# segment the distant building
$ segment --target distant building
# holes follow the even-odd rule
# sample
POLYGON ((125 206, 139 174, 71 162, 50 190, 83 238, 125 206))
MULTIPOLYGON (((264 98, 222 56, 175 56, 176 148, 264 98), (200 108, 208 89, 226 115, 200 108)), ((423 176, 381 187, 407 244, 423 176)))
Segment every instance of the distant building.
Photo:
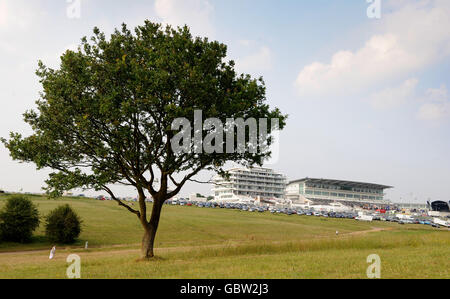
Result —
POLYGON ((229 180, 219 176, 215 176, 213 191, 215 201, 228 201, 251 200, 262 200, 281 199, 285 197, 286 177, 281 174, 275 172, 274 170, 265 168, 252 168, 248 169, 242 168, 235 168, 228 171, 230 175, 229 180))
POLYGON ((442 212, 449 213, 450 211, 450 201, 449 203, 442 201, 435 201, 430 204, 430 206, 432 211, 437 212, 442 212))
POLYGON ((351 204, 389 204, 389 202, 384 200, 384 190, 388 189, 393 187, 383 185, 340 180, 306 178, 305 178, 303 178, 289 183, 286 189, 286 197, 294 202, 302 203, 311 201, 315 204, 327 204, 333 202, 339 202, 351 204))
POLYGON ((191 194, 189 197, 189 201, 194 202, 207 202, 207 198, 202 196, 198 196, 198 194, 191 194))
POLYGON ((428 205, 427 204, 417 203, 395 203, 395 206, 399 208, 399 209, 414 210, 426 210, 428 209, 428 205))

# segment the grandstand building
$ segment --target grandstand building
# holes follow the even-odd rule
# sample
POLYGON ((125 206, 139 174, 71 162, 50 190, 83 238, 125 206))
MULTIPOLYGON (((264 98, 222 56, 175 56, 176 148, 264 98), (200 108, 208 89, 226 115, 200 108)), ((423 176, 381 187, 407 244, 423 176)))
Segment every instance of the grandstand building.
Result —
POLYGON ((435 201, 431 203, 428 203, 431 210, 437 212, 441 212, 450 213, 450 200, 448 203, 443 201, 435 201))
POLYGON ((258 199, 263 200, 283 199, 285 197, 286 177, 281 174, 275 172, 274 170, 265 168, 251 168, 249 169, 239 168, 227 170, 230 175, 229 180, 219 176, 214 177, 214 185, 213 189, 215 201, 227 201, 254 200, 258 199))
POLYGON ((303 203, 311 202, 314 204, 326 204, 334 202, 341 202, 345 204, 371 204, 380 205, 389 204, 390 202, 384 199, 384 191, 392 187, 383 185, 367 183, 339 180, 323 179, 306 178, 294 181, 289 183, 286 189, 286 197, 294 202, 303 203))

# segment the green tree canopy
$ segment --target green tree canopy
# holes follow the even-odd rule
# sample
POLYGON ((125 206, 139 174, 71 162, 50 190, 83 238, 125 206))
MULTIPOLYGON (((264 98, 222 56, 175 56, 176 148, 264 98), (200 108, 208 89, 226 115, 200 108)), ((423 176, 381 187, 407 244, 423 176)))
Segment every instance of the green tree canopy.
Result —
MULTIPOLYGON (((175 152, 171 146, 171 140, 177 133, 171 128, 175 119, 186 118, 192 125, 192 134, 196 133, 194 123, 194 111, 201 110, 204 118, 217 118, 225 123, 228 118, 278 119, 280 130, 285 126, 286 117, 277 109, 272 109, 266 104, 265 85, 262 78, 254 79, 247 75, 239 75, 234 71, 234 61, 225 62, 227 47, 223 44, 203 38, 194 38, 187 27, 175 29, 146 21, 144 25, 136 27, 133 34, 124 23, 120 31, 116 29, 109 39, 96 27, 90 40, 84 37, 78 51, 67 51, 61 57, 61 63, 58 69, 47 68, 41 61, 37 71, 43 90, 37 104, 37 110, 27 111, 24 115, 25 121, 30 124, 34 132, 30 137, 24 137, 18 133, 11 133, 10 139, 3 142, 15 160, 35 163, 38 169, 49 168, 56 170, 48 177, 46 190, 53 195, 61 195, 63 191, 78 188, 104 190, 116 201, 139 218, 145 230, 142 253, 144 257, 153 257, 153 245, 163 203, 178 194, 183 186, 202 170, 211 170, 224 174, 223 167, 228 160, 247 165, 261 164, 271 154, 267 149, 256 152, 212 153, 191 151, 187 152, 175 152), (134 187, 138 193, 139 205, 137 209, 118 199, 109 186, 114 184, 121 184, 134 187), (150 194, 154 200, 150 220, 147 215, 146 194, 150 194)), ((268 127, 268 146, 272 143, 272 127, 268 127)), ((247 133, 245 142, 250 145, 250 138, 247 133)), ((208 132, 202 130, 201 134, 204 138, 208 132)), ((221 146, 226 147, 226 139, 221 146)), ((194 148, 192 139, 190 149, 194 148)))
POLYGON ((0 239, 6 241, 26 243, 31 241, 33 232, 37 229, 40 223, 39 213, 37 208, 30 199, 19 195, 15 195, 8 199, 6 205, 0 212, 0 239))
POLYGON ((50 242, 54 243, 63 244, 73 244, 81 233, 81 228, 82 220, 77 214, 71 207, 70 205, 66 204, 56 208, 49 213, 45 218, 45 229, 46 235, 50 242))

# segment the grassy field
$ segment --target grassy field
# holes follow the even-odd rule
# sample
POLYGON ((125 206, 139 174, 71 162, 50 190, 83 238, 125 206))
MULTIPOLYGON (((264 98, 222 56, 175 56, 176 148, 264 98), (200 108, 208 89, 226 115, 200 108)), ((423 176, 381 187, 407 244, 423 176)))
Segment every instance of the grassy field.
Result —
MULTIPOLYGON (((382 264, 382 278, 450 278, 450 235, 448 230, 439 230, 420 225, 402 225, 381 222, 365 223, 344 219, 330 219, 292 215, 292 216, 253 213, 220 209, 204 209, 193 207, 165 206, 157 239, 156 259, 149 262, 138 262, 142 229, 136 217, 113 202, 104 202, 87 199, 70 199, 49 200, 41 197, 32 197, 43 216, 58 205, 68 203, 84 218, 83 231, 77 245, 58 247, 56 259, 48 261, 48 252, 52 245, 46 241, 42 225, 36 233, 33 243, 24 245, 20 244, 0 243, 0 278, 65 278, 67 265, 66 258, 70 253, 77 253, 82 259, 82 278, 366 278, 367 255, 379 254, 382 264), (80 249, 89 240, 90 250, 80 249), (341 233, 335 236, 336 229, 341 233)), ((0 197, 0 209, 4 205, 5 197, 0 197)))

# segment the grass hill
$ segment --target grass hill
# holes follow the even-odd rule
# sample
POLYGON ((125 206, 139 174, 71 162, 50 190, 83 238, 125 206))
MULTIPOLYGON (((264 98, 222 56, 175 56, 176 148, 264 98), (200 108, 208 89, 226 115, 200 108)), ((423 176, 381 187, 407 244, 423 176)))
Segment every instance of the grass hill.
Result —
MULTIPOLYGON (((71 246, 57 246, 56 259, 49 261, 48 254, 52 245, 45 238, 43 224, 37 231, 31 244, 0 243, 0 278, 64 278, 67 266, 66 259, 69 254, 76 253, 82 258, 82 278, 366 278, 367 256, 371 254, 379 254, 382 264, 382 278, 450 278, 450 235, 448 230, 438 230, 420 225, 401 225, 394 223, 373 222, 369 223, 345 219, 329 219, 316 217, 263 214, 221 209, 205 209, 194 207, 164 206, 160 229, 157 236, 156 249, 157 258, 149 262, 137 262, 143 231, 136 217, 113 202, 81 198, 64 198, 56 200, 33 196, 42 216, 59 205, 69 203, 83 219, 83 231, 78 242, 71 246), (85 241, 89 241, 89 250, 83 249, 85 241), (341 233, 336 236, 336 229, 341 233)), ((0 195, 0 209, 4 206, 7 195, 0 195)))

